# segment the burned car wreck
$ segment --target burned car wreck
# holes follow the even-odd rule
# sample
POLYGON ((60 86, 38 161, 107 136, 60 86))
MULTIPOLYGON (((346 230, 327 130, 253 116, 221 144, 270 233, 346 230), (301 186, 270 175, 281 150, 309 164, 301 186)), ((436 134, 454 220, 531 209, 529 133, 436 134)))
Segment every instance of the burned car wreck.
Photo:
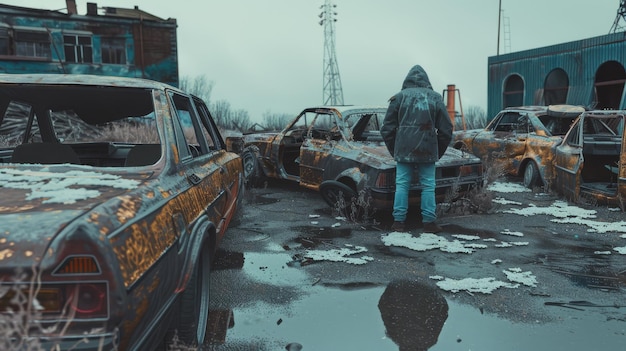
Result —
MULTIPOLYGON (((306 108, 281 131, 245 134, 240 137, 227 138, 228 147, 242 155, 246 177, 253 184, 266 177, 294 181, 305 187, 319 192, 329 206, 344 209, 355 202, 360 207, 367 207, 375 209, 392 209, 395 186, 395 162, 387 150, 380 134, 380 129, 387 107, 367 106, 320 106, 306 108)), ((481 161, 474 156, 449 147, 445 154, 436 164, 436 194, 439 201, 456 196, 468 190, 482 185, 483 179, 481 161)), ((410 205, 419 205, 420 186, 416 175, 410 189, 410 205)))
POLYGON ((575 118, 585 111, 584 107, 568 105, 553 105, 549 106, 523 106, 506 108, 497 114, 484 129, 454 131, 451 145, 456 149, 464 150, 477 156, 491 167, 498 167, 505 174, 521 177, 525 186, 530 188, 542 185, 550 186, 554 178, 553 167, 555 149, 569 129, 575 118))
POLYGON ((594 110, 585 112, 577 119, 560 145, 556 147, 554 165, 556 175, 555 184, 556 190, 571 200, 577 202, 583 200, 591 204, 614 205, 619 206, 622 210, 626 210, 626 151, 625 126, 624 119, 626 115, 626 111, 620 110, 594 110))
POLYGON ((177 330, 179 339, 189 345, 201 344, 205 341, 209 299, 208 275, 214 253, 239 205, 244 184, 242 162, 237 154, 226 151, 224 142, 204 102, 174 87, 142 79, 77 75, 4 75, 0 76, 0 274, 0 317, 4 326, 17 320, 30 338, 16 331, 0 342, 1 348, 26 349, 25 343, 37 342, 43 349, 120 350, 150 350, 163 348, 164 337, 177 330))

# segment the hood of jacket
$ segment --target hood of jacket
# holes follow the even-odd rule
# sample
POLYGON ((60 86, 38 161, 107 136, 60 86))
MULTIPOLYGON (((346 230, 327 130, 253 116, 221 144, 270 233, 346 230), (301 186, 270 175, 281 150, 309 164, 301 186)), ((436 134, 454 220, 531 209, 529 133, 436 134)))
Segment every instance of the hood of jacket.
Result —
POLYGON ((404 81, 402 87, 403 90, 409 88, 425 88, 432 89, 432 87, 427 74, 423 68, 419 65, 416 65, 411 68, 404 81))

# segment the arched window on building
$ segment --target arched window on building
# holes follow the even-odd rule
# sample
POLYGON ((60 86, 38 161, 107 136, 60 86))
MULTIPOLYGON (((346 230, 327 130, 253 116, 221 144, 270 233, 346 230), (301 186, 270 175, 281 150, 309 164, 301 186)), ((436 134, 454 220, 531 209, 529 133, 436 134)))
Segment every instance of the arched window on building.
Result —
POLYGON ((504 83, 503 100, 503 107, 519 106, 523 106, 524 96, 524 82, 520 75, 515 74, 506 78, 504 83))
POLYGON ((566 104, 567 98, 569 87, 569 79, 567 73, 563 69, 557 68, 551 71, 547 76, 544 83, 544 87, 543 100, 545 105, 566 104))
POLYGON ((614 61, 609 61, 602 64, 597 70, 594 85, 594 89, 596 105, 595 108, 600 109, 620 109, 624 90, 624 85, 626 82, 626 71, 621 63, 614 61))

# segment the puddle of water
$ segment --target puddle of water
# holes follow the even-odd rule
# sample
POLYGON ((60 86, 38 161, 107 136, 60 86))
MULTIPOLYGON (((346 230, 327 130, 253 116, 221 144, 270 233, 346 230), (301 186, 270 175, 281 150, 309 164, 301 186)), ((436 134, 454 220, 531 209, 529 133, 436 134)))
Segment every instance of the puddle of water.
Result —
MULTIPOLYGON (((364 350, 395 351, 399 349, 390 337, 386 335, 378 304, 385 287, 347 290, 314 286, 309 289, 309 295, 287 306, 278 306, 260 302, 248 307, 234 309, 234 326, 228 332, 226 345, 218 346, 218 350, 238 350, 239 345, 253 346, 255 350, 284 350, 289 343, 300 343, 304 350, 364 350)), ((616 350, 622 348, 626 329, 624 322, 619 320, 608 320, 604 315, 587 311, 575 311, 572 316, 559 323, 535 324, 516 323, 488 314, 483 314, 476 308, 447 299, 448 315, 435 345, 427 350, 434 351, 465 350, 499 351, 504 350, 512 351, 595 350, 616 350)))
POLYGON ((287 253, 244 253, 244 259, 245 263, 242 270, 250 278, 257 281, 274 285, 296 286, 300 283, 305 284, 310 284, 308 275, 303 271, 289 266, 288 263, 293 261, 292 257, 287 253))
POLYGON ((352 234, 352 229, 339 227, 335 228, 330 227, 308 226, 303 226, 301 227, 295 227, 294 230, 304 234, 326 239, 335 238, 349 238, 352 234))
MULTIPOLYGON (((391 285, 383 286, 368 282, 350 282, 340 284, 322 281, 312 281, 305 271, 291 266, 292 257, 277 245, 268 253, 244 253, 242 271, 248 278, 277 287, 299 288, 300 297, 287 303, 273 304, 260 299, 250 304, 237 306, 232 309, 234 324, 227 330, 226 341, 224 345, 212 345, 212 350, 285 350, 286 345, 294 342, 303 346, 303 350, 398 350, 398 337, 391 333, 387 333, 380 302, 383 295, 391 285)), ((477 308, 456 302, 453 296, 431 286, 427 288, 417 288, 413 285, 403 285, 397 294, 399 300, 408 296, 409 300, 431 298, 418 309, 405 302, 399 305, 409 307, 392 309, 392 315, 397 312, 401 333, 409 335, 417 334, 411 328, 423 325, 425 321, 439 320, 438 327, 420 327, 430 333, 430 337, 439 332, 436 342, 429 350, 435 351, 466 350, 550 351, 564 349, 573 351, 584 350, 616 350, 621 348, 626 334, 626 313, 623 309, 608 305, 595 306, 575 304, 576 308, 564 308, 556 304, 546 307, 559 322, 541 323, 525 323, 513 322, 493 314, 486 314, 477 308), (445 313, 425 306, 434 306, 437 299, 444 300, 447 305, 447 319, 445 313)))
POLYGON ((280 201, 280 199, 276 198, 272 198, 266 195, 261 195, 251 192, 252 194, 251 196, 247 198, 248 203, 258 205, 266 205, 276 203, 280 201))

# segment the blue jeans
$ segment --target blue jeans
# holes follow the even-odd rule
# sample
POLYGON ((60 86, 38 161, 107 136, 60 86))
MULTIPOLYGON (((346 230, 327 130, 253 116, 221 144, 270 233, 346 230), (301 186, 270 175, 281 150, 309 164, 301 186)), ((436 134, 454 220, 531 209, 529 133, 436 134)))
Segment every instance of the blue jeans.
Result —
POLYGON ((414 167, 418 170, 420 186, 422 186, 421 199, 421 208, 422 220, 424 223, 433 222, 437 219, 436 214, 435 185, 435 163, 409 163, 397 162, 396 171, 396 186, 394 200, 393 216, 395 221, 405 222, 408 210, 409 190, 412 178, 412 174, 414 167))

